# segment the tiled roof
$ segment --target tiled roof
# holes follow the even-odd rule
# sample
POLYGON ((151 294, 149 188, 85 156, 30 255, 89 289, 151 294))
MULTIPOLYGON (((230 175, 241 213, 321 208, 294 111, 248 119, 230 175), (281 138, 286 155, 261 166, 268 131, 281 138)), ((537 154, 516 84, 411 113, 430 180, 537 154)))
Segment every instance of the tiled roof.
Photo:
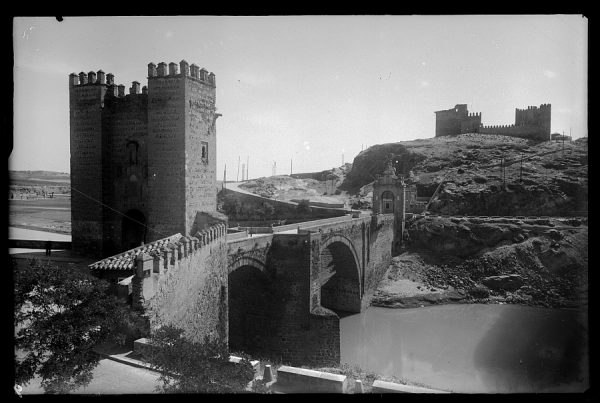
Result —
POLYGON ((113 256, 104 259, 89 265, 90 269, 95 270, 132 270, 134 267, 136 257, 141 253, 147 253, 151 254, 156 253, 164 247, 166 247, 170 244, 176 245, 182 237, 180 233, 137 247, 113 256))

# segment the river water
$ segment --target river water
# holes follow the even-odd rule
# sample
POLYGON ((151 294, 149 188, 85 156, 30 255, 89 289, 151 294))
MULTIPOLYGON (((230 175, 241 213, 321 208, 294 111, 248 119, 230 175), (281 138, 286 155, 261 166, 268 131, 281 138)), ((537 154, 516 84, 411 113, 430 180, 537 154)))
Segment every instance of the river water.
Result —
POLYGON ((587 311, 550 309, 513 305, 453 304, 410 309, 396 309, 372 307, 362 313, 344 317, 341 321, 341 362, 383 375, 394 376, 400 379, 432 388, 464 393, 582 392, 589 387, 588 360, 587 311))

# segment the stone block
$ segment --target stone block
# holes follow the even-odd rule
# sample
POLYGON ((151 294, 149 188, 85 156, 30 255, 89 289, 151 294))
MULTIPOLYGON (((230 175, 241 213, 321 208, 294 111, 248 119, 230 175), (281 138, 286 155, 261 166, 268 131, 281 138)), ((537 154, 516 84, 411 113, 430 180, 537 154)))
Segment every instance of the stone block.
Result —
POLYGON ((277 371, 277 381, 275 386, 278 391, 288 393, 347 393, 348 389, 348 381, 346 375, 341 375, 306 369, 287 366, 282 366, 277 371))
POLYGON ((409 385, 406 385, 389 382, 379 380, 375 380, 372 386, 371 392, 374 393, 436 393, 450 393, 448 392, 431 389, 409 385))

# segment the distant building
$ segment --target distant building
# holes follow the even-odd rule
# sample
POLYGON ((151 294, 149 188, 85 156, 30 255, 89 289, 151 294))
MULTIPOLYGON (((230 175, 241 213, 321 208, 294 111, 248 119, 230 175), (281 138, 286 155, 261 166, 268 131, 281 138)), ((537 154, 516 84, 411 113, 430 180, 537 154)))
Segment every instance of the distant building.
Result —
POLYGON ((435 137, 454 135, 469 133, 494 134, 504 135, 525 138, 534 140, 545 141, 550 139, 551 117, 551 104, 542 104, 538 107, 534 106, 528 106, 527 109, 515 109, 515 123, 511 125, 506 125, 484 126, 481 122, 481 113, 469 113, 466 104, 457 104, 454 108, 446 110, 436 111, 436 130, 435 137))

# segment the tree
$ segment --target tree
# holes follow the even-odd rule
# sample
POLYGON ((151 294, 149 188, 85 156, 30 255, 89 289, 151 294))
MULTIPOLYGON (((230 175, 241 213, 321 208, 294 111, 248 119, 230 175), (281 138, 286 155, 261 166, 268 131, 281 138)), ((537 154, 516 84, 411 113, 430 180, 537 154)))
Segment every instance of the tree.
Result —
POLYGON ((195 343, 183 337, 183 330, 170 326, 165 326, 156 330, 149 339, 151 346, 144 355, 145 359, 157 370, 161 373, 159 380, 162 384, 159 388, 164 393, 229 393, 244 392, 248 384, 254 377, 254 372, 248 358, 243 356, 240 363, 230 363, 227 345, 226 341, 204 339, 204 343, 195 343))
POLYGON ((240 202, 234 196, 230 195, 227 195, 223 203, 223 209, 227 215, 231 217, 235 217, 240 211, 240 202))
MULTIPOLYGON (((17 384, 26 385, 36 376, 41 378, 41 384, 47 393, 66 393, 89 384, 92 378, 92 371, 99 362, 99 355, 93 350, 97 345, 114 337, 123 340, 125 335, 119 333, 136 327, 137 314, 109 293, 109 284, 77 269, 69 267, 59 267, 51 263, 32 260, 27 267, 21 268, 13 263, 14 279, 15 350, 16 356, 15 380, 17 384)), ((129 336, 134 338, 144 334, 141 330, 137 333, 129 336)))
POLYGON ((304 199, 299 201, 296 207, 296 209, 300 214, 309 213, 311 210, 309 204, 309 200, 304 199))

